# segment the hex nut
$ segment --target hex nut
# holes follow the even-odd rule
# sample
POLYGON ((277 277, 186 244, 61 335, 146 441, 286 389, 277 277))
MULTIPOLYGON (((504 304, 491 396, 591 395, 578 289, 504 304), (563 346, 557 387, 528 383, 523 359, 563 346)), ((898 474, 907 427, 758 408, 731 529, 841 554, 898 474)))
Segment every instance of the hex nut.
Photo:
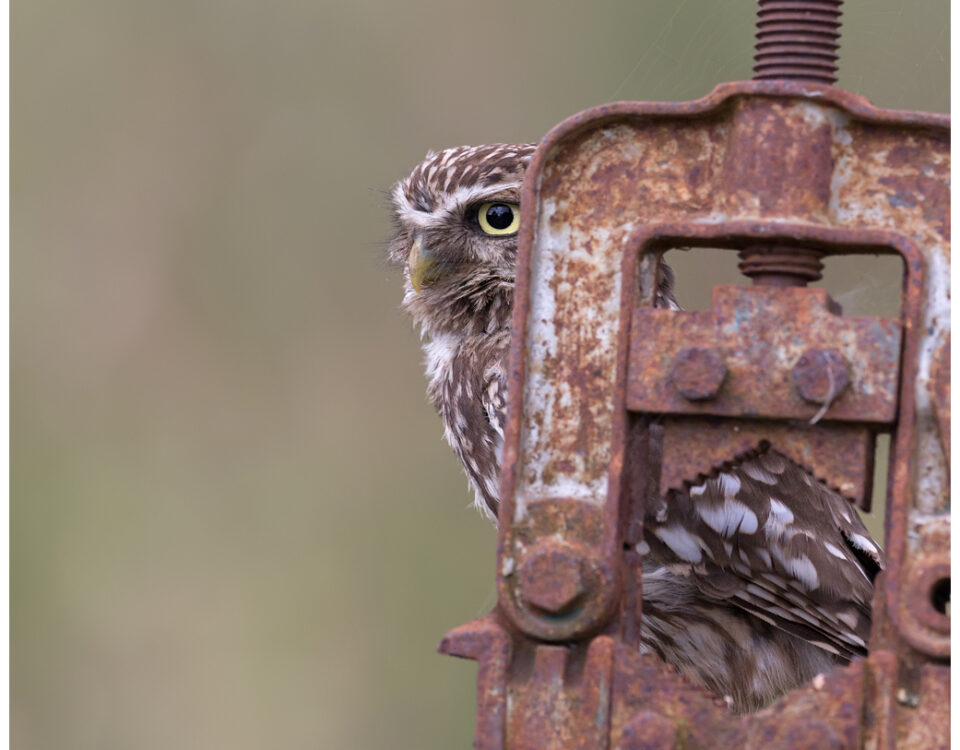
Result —
POLYGON ((720 352, 714 348, 694 346, 684 348, 677 352, 672 363, 669 378, 676 390, 687 399, 693 401, 711 399, 717 394, 727 374, 727 367, 720 352))
POLYGON ((583 563, 581 556, 567 546, 551 540, 540 544, 528 553, 520 564, 517 573, 519 589, 522 599, 531 606, 551 614, 560 614, 568 610, 585 591, 583 563))
POLYGON ((847 364, 842 354, 834 349, 807 349, 793 367, 793 381, 795 389, 804 400, 819 405, 823 405, 834 401, 850 383, 850 379, 847 364))

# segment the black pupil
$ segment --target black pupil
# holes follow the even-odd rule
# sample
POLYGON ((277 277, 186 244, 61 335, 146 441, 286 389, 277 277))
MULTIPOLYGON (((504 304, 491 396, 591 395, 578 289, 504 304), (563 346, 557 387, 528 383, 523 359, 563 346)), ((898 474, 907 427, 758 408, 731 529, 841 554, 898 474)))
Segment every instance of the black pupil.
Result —
POLYGON ((513 210, 510 206, 498 203, 490 206, 486 212, 486 219, 489 225, 495 229, 501 230, 506 229, 510 226, 513 221, 513 210))

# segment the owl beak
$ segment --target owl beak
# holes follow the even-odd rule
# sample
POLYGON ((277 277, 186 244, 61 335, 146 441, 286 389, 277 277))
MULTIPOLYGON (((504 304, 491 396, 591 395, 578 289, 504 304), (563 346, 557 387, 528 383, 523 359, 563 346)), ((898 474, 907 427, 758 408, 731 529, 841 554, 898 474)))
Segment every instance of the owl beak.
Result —
POLYGON ((423 249, 421 237, 416 235, 409 254, 408 261, 409 278, 414 289, 419 294, 423 285, 428 283, 436 278, 435 272, 436 260, 430 252, 423 249))

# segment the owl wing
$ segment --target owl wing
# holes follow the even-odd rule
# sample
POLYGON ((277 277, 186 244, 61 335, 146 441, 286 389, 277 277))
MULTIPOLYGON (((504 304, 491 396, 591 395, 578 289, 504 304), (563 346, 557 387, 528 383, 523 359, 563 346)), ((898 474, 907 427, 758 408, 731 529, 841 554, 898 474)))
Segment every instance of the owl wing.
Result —
POLYGON ((781 629, 844 659, 865 653, 870 624, 870 608, 875 574, 883 567, 880 550, 848 501, 813 478, 801 467, 776 451, 768 450, 684 492, 671 494, 646 512, 644 540, 653 559, 675 573, 686 576, 707 600, 738 607, 781 629))

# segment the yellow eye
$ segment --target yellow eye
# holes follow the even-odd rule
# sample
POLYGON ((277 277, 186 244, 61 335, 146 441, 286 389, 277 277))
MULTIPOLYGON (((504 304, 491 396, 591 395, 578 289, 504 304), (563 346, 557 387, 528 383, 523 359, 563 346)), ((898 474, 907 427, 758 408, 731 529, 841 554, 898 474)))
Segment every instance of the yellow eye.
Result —
POLYGON ((483 203, 478 209, 477 218, 481 230, 488 235, 501 236, 515 234, 519 227, 519 205, 515 204, 499 202, 483 203))

